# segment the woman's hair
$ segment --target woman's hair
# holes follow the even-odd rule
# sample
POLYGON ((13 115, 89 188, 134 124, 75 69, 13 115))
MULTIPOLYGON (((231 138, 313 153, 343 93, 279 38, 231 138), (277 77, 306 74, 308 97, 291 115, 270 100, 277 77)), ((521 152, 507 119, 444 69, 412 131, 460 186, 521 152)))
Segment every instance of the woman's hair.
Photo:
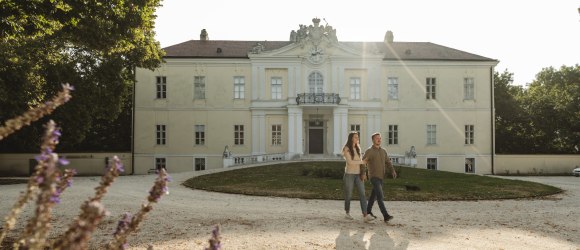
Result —
MULTIPOLYGON (((345 145, 345 147, 347 147, 348 148, 351 155, 351 158, 354 158, 354 154, 353 143, 353 137, 355 134, 360 136, 358 132, 357 131, 353 131, 349 133, 347 141, 345 145)), ((360 155, 360 147, 357 143, 356 148, 357 154, 360 155)))

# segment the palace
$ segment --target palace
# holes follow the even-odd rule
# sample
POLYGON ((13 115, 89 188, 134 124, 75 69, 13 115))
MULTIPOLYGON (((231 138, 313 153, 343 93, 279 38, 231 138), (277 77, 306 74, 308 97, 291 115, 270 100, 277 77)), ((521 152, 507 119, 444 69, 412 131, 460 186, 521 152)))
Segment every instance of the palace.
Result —
POLYGON ((164 167, 170 172, 179 172, 227 167, 231 165, 273 160, 324 159, 338 159, 349 131, 359 131, 363 150, 371 145, 371 133, 381 132, 383 145, 393 161, 422 168, 467 173, 491 174, 494 162, 494 126, 493 75, 497 60, 427 42, 396 42, 392 32, 387 31, 383 42, 343 42, 338 40, 336 29, 329 25, 322 25, 317 17, 308 25, 299 25, 298 29, 290 31, 289 41, 240 41, 210 40, 206 29, 202 30, 199 40, 192 40, 164 48, 166 54, 162 66, 153 71, 137 68, 136 73, 134 119, 134 165, 136 174, 143 174, 153 169, 164 167))

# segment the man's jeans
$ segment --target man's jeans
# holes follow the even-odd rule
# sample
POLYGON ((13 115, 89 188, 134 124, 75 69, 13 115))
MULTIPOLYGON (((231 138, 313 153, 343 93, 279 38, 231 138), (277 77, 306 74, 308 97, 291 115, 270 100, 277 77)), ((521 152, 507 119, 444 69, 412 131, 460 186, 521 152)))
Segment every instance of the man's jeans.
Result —
POLYGON ((357 186, 359 197, 360 202, 361 210, 364 213, 367 209, 364 184, 361 180, 358 174, 347 174, 345 173, 343 178, 344 182, 345 209, 348 214, 350 211, 350 203, 352 195, 353 186, 357 186))
POLYGON ((370 214, 372 212, 372 208, 376 199, 377 202, 379 207, 382 214, 384 218, 387 218, 389 215, 385 206, 384 201, 383 184, 383 180, 379 178, 373 177, 370 179, 372 186, 372 190, 368 201, 367 210, 367 214, 370 214))

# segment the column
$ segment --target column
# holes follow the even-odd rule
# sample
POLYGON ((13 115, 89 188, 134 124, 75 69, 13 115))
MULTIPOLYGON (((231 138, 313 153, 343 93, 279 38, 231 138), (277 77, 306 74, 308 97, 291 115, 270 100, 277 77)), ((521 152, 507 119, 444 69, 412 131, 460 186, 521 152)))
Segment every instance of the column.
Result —
POLYGON ((265 133, 268 133, 265 129, 265 117, 264 113, 260 112, 254 112, 252 115, 252 155, 265 154, 265 137, 266 139, 265 133))
POLYGON ((302 108, 298 107, 288 107, 288 158, 293 159, 303 154, 302 143, 302 137, 303 132, 302 123, 302 108))
POLYGON ((333 155, 341 155, 343 145, 346 141, 349 132, 348 125, 348 107, 335 107, 333 110, 333 117, 334 129, 333 133, 334 139, 333 155))

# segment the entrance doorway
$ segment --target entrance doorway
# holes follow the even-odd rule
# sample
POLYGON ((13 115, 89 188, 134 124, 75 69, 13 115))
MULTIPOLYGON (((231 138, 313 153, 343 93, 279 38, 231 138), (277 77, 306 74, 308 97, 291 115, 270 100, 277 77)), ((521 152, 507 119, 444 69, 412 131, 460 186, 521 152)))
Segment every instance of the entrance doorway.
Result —
POLYGON ((309 131, 309 154, 323 154, 323 128, 310 128, 309 131))

